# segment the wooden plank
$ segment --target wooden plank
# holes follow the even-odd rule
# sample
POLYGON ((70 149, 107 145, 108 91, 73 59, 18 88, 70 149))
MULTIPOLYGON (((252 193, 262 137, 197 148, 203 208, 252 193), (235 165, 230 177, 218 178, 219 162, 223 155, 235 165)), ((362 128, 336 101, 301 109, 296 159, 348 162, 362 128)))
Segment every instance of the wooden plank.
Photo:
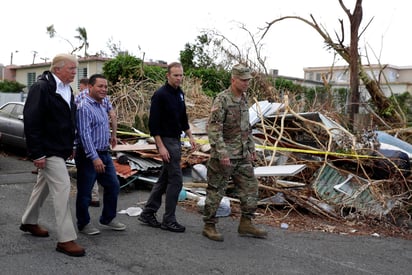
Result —
POLYGON ((188 188, 207 188, 208 183, 192 182, 183 182, 183 187, 188 188))
POLYGON ((303 187, 307 185, 305 183, 295 182, 283 180, 277 179, 275 185, 275 186, 288 188, 291 187, 303 187))
POLYGON ((192 155, 197 156, 206 157, 210 157, 210 154, 199 151, 195 151, 191 153, 192 155))
POLYGON ((267 166, 255 167, 254 172, 255 172, 255 176, 259 177, 268 176, 290 176, 294 175, 303 170, 306 166, 307 165, 304 164, 300 165, 287 165, 267 166))
POLYGON ((153 150, 157 150, 156 147, 156 145, 152 144, 119 144, 112 148, 112 151, 136 151, 153 150))

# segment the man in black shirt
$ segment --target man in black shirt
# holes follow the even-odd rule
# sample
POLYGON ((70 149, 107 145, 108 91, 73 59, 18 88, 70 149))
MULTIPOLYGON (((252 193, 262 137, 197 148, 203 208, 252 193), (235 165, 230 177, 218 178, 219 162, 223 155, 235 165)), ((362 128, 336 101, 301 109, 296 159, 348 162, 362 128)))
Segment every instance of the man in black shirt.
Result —
POLYGON ((152 227, 157 227, 174 232, 185 232, 185 227, 177 222, 175 212, 179 194, 183 185, 183 179, 180 165, 181 157, 181 144, 180 137, 183 130, 189 138, 192 148, 196 148, 196 144, 191 132, 189 125, 184 98, 184 94, 180 86, 183 79, 183 69, 180 63, 175 62, 168 65, 167 74, 167 83, 155 92, 151 100, 151 104, 149 120, 149 127, 150 133, 155 139, 156 145, 163 161, 163 165, 161 173, 157 182, 153 187, 149 198, 146 205, 139 218, 140 221, 152 227), (165 210, 161 224, 155 216, 162 203, 162 195, 166 192, 165 205, 165 210))

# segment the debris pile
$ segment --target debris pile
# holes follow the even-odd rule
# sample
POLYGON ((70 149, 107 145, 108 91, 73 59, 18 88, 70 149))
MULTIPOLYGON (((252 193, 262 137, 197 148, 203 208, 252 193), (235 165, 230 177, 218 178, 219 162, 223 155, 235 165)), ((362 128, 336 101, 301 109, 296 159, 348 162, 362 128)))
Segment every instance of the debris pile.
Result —
MULTIPOLYGON (((330 118, 320 112, 296 113, 289 107, 286 100, 283 104, 264 101, 255 102, 250 108, 249 113, 258 154, 255 170, 255 174, 259 180, 260 196, 259 204, 266 214, 280 207, 303 213, 302 209, 314 215, 337 221, 345 222, 365 218, 384 221, 411 229, 411 171, 412 145, 380 131, 366 130, 359 136, 355 136, 330 118)), ((191 83, 190 94, 186 94, 188 109, 192 131, 199 144, 198 150, 192 151, 187 141, 183 136, 182 168, 191 171, 191 178, 185 177, 185 200, 192 200, 197 203, 205 195, 206 179, 204 166, 209 158, 209 147, 206 130, 207 118, 211 99, 201 94, 200 83, 191 83)), ((131 133, 122 133, 122 143, 112 149, 127 159, 127 163, 120 164, 116 161, 116 169, 123 187, 144 182, 155 183, 162 164, 151 137, 141 129, 133 129, 131 133)), ((147 101, 147 94, 140 97, 140 101, 116 106, 116 102, 121 102, 121 97, 114 100, 115 107, 123 113, 120 117, 132 117, 139 113, 137 105, 147 101)), ((236 206, 237 200, 236 195, 231 193, 229 187, 227 196, 236 206)), ((128 94, 124 94, 123 99, 127 101, 128 94)), ((127 125, 133 125, 130 120, 127 125)), ((143 108, 147 112, 147 107, 143 108)))

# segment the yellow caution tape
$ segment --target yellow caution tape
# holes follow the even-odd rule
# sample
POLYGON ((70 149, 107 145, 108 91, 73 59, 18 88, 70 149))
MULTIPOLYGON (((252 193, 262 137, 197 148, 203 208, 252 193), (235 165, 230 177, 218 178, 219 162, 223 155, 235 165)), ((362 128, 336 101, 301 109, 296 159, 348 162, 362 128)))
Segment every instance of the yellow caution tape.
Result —
POLYGON ((130 132, 120 131, 116 131, 117 134, 121 134, 133 136, 144 137, 146 138, 151 136, 148 134, 142 133, 130 132))
POLYGON ((256 145, 256 148, 259 148, 267 150, 278 151, 294 152, 312 154, 330 155, 335 156, 342 156, 360 158, 381 158, 377 156, 363 155, 354 154, 346 153, 332 152, 324 151, 320 151, 304 149, 292 148, 278 147, 270 146, 256 145))
MULTIPOLYGON (((382 158, 378 156, 362 155, 347 153, 332 152, 324 151, 311 150, 305 149, 292 148, 278 147, 270 146, 256 145, 256 148, 265 149, 263 150, 280 151, 300 153, 312 154, 337 156, 345 157, 360 158, 382 158)), ((132 132, 118 131, 117 132, 118 134, 122 134, 141 137, 145 137, 146 138, 151 136, 148 134, 132 132)), ((196 139, 196 143, 204 145, 209 143, 208 140, 202 139, 196 139)), ((189 139, 187 138, 181 138, 181 141, 189 141, 189 139)))

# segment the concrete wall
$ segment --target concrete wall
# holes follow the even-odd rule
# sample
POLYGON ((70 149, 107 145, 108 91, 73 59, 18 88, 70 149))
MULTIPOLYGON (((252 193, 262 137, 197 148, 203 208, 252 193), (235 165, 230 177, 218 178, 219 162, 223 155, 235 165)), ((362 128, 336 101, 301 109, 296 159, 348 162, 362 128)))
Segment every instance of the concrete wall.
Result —
POLYGON ((0 92, 0 106, 8 102, 14 101, 15 102, 24 102, 26 98, 27 95, 26 94, 22 92, 23 93, 6 93, 0 92))

